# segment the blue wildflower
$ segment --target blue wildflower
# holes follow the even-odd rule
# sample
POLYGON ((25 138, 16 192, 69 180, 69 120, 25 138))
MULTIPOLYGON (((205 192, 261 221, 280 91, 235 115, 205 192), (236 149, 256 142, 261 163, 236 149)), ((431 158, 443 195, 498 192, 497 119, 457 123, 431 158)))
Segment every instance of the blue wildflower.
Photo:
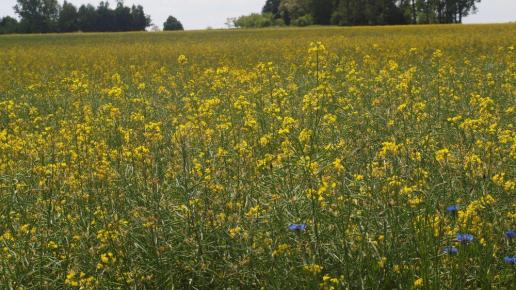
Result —
POLYGON ((288 228, 293 231, 302 231, 306 230, 307 226, 306 224, 290 224, 288 228))
POLYGON ((451 255, 458 254, 458 249, 452 246, 447 246, 443 248, 443 253, 451 255))
POLYGON ((514 257, 506 256, 505 258, 504 256, 504 261, 505 263, 512 264, 516 265, 516 257, 514 257))
POLYGON ((516 237, 516 231, 514 230, 510 230, 506 232, 505 231, 505 236, 508 238, 512 238, 516 237))
POLYGON ((459 242, 470 242, 474 240, 474 239, 473 235, 469 234, 463 234, 459 233, 458 235, 457 233, 456 241, 459 242))
POLYGON ((448 213, 452 213, 453 214, 457 213, 460 208, 460 206, 458 205, 450 205, 452 206, 448 206, 446 210, 448 213))

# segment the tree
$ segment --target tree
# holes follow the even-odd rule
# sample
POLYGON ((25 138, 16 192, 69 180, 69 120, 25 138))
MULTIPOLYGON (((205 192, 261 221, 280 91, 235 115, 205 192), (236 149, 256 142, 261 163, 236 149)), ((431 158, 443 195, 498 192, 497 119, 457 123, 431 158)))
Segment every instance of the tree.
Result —
POLYGON ((376 25, 397 24, 402 24, 406 23, 402 9, 397 5, 396 0, 377 0, 369 3, 369 7, 373 10, 368 14, 368 23, 376 25))
POLYGON ((307 14, 306 15, 296 18, 293 22, 292 20, 292 25, 302 27, 309 26, 314 24, 314 20, 312 16, 313 15, 307 14))
POLYGON ((350 0, 349 7, 349 22, 353 25, 364 25, 368 24, 367 21, 367 17, 365 12, 366 10, 364 1, 360 0, 350 0))
POLYGON ((272 13, 273 17, 277 19, 282 19, 284 24, 289 25, 290 25, 291 19, 289 12, 285 9, 285 5, 284 0, 267 0, 263 8, 262 9, 262 14, 268 13, 272 13))
POLYGON ((86 32, 90 32, 97 31, 96 23, 97 21, 97 16, 95 8, 91 5, 90 4, 86 5, 81 5, 78 11, 77 22, 77 23, 79 30, 86 32))
POLYGON ((269 13, 271 13, 272 14, 274 18, 279 18, 281 17, 280 10, 280 6, 281 0, 267 0, 263 8, 262 9, 262 14, 269 13))
POLYGON ((279 8, 280 12, 283 17, 288 17, 288 21, 284 21, 288 24, 293 21, 294 21, 298 18, 302 17, 306 15, 311 14, 311 0, 282 0, 279 8))
MULTIPOLYGON (((66 0, 61 7, 56 0, 17 0, 17 4, 14 9, 21 19, 19 23, 13 24, 13 18, 7 18, 10 27, 15 24, 17 32, 25 33, 66 32, 80 31, 91 32, 126 31, 143 31, 152 24, 149 16, 145 14, 143 7, 141 5, 129 7, 125 6, 123 0, 117 0, 115 9, 111 9, 108 1, 101 1, 96 8, 90 4, 86 5, 82 5, 78 8, 66 0)), ((3 25, 1 29, 3 34, 7 30, 3 25)), ((9 27, 9 32, 13 29, 9 27)))
POLYGON ((476 4, 480 2, 480 0, 448 0, 445 5, 446 11, 446 18, 447 22, 454 23, 462 23, 462 18, 476 12, 477 10, 476 4))
POLYGON ((172 16, 169 16, 163 26, 163 30, 166 31, 180 30, 184 30, 183 26, 179 20, 172 16))
POLYGON ((116 31, 131 31, 132 29, 133 23, 133 19, 131 13, 131 9, 128 7, 124 6, 123 0, 118 0, 117 5, 114 11, 114 29, 116 31))
POLYGON ((14 6, 14 11, 21 17, 21 24, 25 32, 30 32, 43 33, 56 31, 57 25, 57 20, 59 16, 59 6, 57 0, 17 0, 17 5, 14 6))
POLYGON ((276 26, 284 26, 284 23, 282 19, 276 19, 272 13, 265 13, 261 14, 255 13, 251 13, 253 14, 241 16, 233 20, 233 23, 236 28, 260 28, 276 26))
POLYGON ((96 10, 96 12, 97 20, 95 26, 95 31, 103 32, 116 31, 115 14, 113 10, 109 8, 109 2, 107 1, 101 1, 98 6, 96 10))
POLYGON ((7 17, 0 18, 0 34, 6 34, 17 33, 18 31, 18 26, 19 24, 17 20, 16 19, 9 16, 5 16, 7 17))
POLYGON ((130 30, 137 31, 145 31, 147 27, 151 26, 151 20, 149 16, 145 14, 144 9, 141 5, 135 6, 133 5, 131 9, 132 25, 132 29, 130 30))
POLYGON ((348 0, 337 0, 334 6, 334 10, 332 14, 330 22, 334 25, 352 25, 350 13, 351 11, 350 2, 352 1, 348 0))
POLYGON ((227 18, 225 24, 228 29, 235 28, 235 21, 238 19, 234 17, 229 17, 231 18, 227 18))
POLYGON ((326 25, 330 24, 332 15, 335 9, 334 5, 335 5, 334 0, 311 0, 310 7, 312 17, 313 15, 313 20, 315 24, 326 25))
POLYGON ((68 1, 64 1, 64 2, 61 9, 59 14, 58 25, 58 30, 61 32, 73 32, 78 30, 78 13, 77 8, 71 3, 66 2, 68 1))

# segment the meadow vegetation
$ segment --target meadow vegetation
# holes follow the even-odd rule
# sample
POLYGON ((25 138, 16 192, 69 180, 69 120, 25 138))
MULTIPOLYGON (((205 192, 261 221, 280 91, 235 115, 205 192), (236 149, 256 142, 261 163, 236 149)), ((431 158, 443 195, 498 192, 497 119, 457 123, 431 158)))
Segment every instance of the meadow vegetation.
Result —
POLYGON ((515 58, 516 24, 280 29, 154 33, 14 35, 0 37, 0 289, 262 289, 515 289, 515 261, 516 195, 516 63, 515 58))

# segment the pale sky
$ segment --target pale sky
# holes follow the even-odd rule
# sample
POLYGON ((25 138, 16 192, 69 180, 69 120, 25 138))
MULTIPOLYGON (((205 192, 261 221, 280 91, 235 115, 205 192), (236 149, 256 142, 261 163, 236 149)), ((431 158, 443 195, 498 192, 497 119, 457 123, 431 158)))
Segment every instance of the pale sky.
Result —
MULTIPOLYGON (((234 17, 255 12, 260 12, 265 0, 125 0, 125 5, 130 6, 133 4, 141 4, 144 8, 146 13, 151 15, 153 23, 161 27, 163 23, 169 15, 173 15, 181 21, 186 29, 203 29, 208 27, 219 28, 225 27, 224 23, 228 17, 234 17)), ((478 13, 465 18, 463 23, 492 23, 516 21, 516 0, 482 0, 482 2, 478 5, 479 9, 478 13)), ((16 0, 0 0, 0 17, 7 15, 15 16, 12 7, 16 4, 16 0)), ((78 6, 82 4, 92 4, 96 7, 100 0, 67 0, 78 6)), ((110 0, 111 5, 113 8, 117 0, 110 0)), ((61 4, 64 0, 58 0, 61 4)))

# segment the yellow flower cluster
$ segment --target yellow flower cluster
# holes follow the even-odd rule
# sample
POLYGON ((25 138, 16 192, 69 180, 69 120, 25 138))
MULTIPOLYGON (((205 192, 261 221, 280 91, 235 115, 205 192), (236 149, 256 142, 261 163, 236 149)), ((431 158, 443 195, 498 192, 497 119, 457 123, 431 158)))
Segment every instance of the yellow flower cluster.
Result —
POLYGON ((516 136, 515 125, 516 65, 514 49, 516 24, 480 25, 281 29, 238 31, 200 31, 180 33, 144 33, 2 36, 0 40, 0 289, 240 289, 378 289, 444 288, 448 289, 511 288, 514 282, 514 266, 503 262, 503 257, 514 255, 514 241, 505 232, 516 228, 516 136), (458 233, 474 235, 474 240, 458 244, 452 241, 458 233), (444 246, 455 246, 453 254, 442 254, 444 246))

